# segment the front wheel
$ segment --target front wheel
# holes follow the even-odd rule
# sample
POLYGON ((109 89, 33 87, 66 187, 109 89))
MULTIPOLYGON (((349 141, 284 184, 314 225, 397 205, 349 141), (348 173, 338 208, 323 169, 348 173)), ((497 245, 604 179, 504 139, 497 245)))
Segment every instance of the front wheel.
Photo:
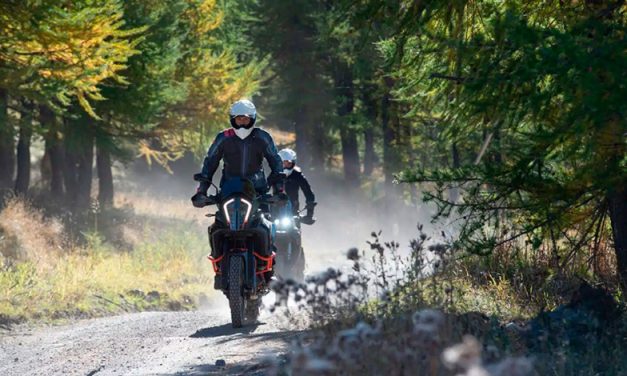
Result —
POLYGON ((246 301, 245 312, 246 322, 249 324, 253 324, 258 321, 257 320, 260 313, 261 300, 259 297, 258 299, 246 301))
POLYGON ((295 255, 296 259, 294 263, 293 274, 293 278, 298 282, 302 282, 304 281, 305 259, 304 251, 302 247, 300 247, 300 251, 295 255))
POLYGON ((304 279, 305 259, 303 249, 297 245, 298 243, 293 240, 288 240, 283 242, 279 242, 277 245, 278 250, 277 253, 277 274, 283 279, 291 279, 301 283, 304 279))
POLYGON ((232 325, 233 328, 238 328, 242 327, 244 320, 245 306, 245 302, 243 294, 243 282, 244 268, 243 259, 240 257, 231 257, 230 260, 228 280, 229 282, 227 294, 231 313, 232 325))

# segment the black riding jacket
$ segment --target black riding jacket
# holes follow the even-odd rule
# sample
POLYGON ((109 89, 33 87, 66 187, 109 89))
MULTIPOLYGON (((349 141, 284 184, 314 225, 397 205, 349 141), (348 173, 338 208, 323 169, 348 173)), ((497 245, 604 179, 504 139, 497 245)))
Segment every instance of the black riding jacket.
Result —
POLYGON ((293 171, 290 174, 285 180, 285 192, 288 196, 292 204, 295 213, 299 212, 299 189, 302 189, 306 199, 307 204, 313 204, 315 201, 315 196, 312 190, 308 181, 304 175, 301 171, 299 167, 294 167, 293 171))
MULTIPOLYGON (((263 169, 263 158, 265 157, 273 173, 277 174, 282 172, 282 162, 271 135, 267 132, 259 128, 254 128, 249 136, 242 140, 235 133, 233 129, 229 128, 219 133, 210 147, 204 160, 201 174, 210 181, 218 168, 220 160, 224 161, 222 180, 220 181, 220 187, 225 178, 238 177, 244 177, 250 179, 258 192, 264 193, 268 190, 268 186, 263 169)), ((209 184, 201 184, 199 190, 207 191, 209 184)))

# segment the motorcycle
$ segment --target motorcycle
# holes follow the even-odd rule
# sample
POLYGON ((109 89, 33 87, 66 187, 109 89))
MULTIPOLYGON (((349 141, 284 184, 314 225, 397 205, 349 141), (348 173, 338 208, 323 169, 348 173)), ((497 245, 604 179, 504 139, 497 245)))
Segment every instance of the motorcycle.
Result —
POLYGON ((300 219, 300 212, 295 215, 293 213, 293 207, 289 199, 278 201, 272 206, 272 218, 274 225, 274 238, 276 249, 276 273, 279 278, 286 279, 292 279, 300 282, 304 281, 305 258, 301 240, 300 219))
MULTIPOLYGON (((208 217, 216 217, 215 224, 209 228, 209 240, 215 253, 208 256, 215 273, 214 288, 223 292, 228 299, 231 313, 232 327, 237 328, 258 318, 261 301, 261 297, 269 291, 268 286, 273 268, 275 255, 272 243, 272 224, 263 214, 259 206, 273 204, 272 199, 258 196, 251 181, 243 178, 232 178, 224 181, 221 190, 214 195, 205 196, 202 206, 217 205, 218 211, 214 214, 207 214, 208 217)), ((207 181, 199 174, 195 174, 194 181, 207 181)))

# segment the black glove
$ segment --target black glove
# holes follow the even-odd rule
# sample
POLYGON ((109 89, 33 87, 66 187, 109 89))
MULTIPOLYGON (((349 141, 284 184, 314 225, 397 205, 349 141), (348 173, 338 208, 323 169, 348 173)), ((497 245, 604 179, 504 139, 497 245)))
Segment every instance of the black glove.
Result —
POLYGON ((191 197, 191 199, 193 206, 197 208, 201 208, 205 206, 208 198, 206 194, 207 193, 202 192, 199 190, 196 194, 191 197))
POLYGON ((313 218, 314 214, 314 208, 317 204, 316 202, 310 201, 306 203, 306 210, 307 208, 306 217, 308 217, 313 218))
POLYGON ((305 216, 300 218, 300 222, 307 225, 311 225, 315 223, 316 219, 310 216, 305 216))
POLYGON ((270 186, 274 186, 278 184, 283 182, 283 180, 287 177, 285 173, 281 172, 279 173, 275 173, 273 172, 268 176, 267 181, 270 186))

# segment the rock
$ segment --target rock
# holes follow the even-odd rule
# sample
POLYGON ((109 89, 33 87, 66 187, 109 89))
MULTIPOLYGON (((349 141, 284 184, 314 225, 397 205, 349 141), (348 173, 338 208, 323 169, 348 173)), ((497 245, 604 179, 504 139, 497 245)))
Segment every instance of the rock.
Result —
POLYGON ((225 360, 221 359, 218 359, 217 361, 216 359, 215 366, 220 367, 225 367, 226 365, 226 364, 225 360))
POLYGON ((169 301, 167 305, 167 308, 172 311, 180 311, 184 308, 180 301, 169 301))
POLYGON ((620 317, 621 313, 618 305, 610 293, 602 288, 593 286, 584 280, 577 290, 573 294, 570 301, 566 306, 566 307, 577 310, 584 310, 589 312, 593 315, 598 317, 603 322, 613 321, 620 317))
POLYGON ((558 307, 552 311, 540 313, 537 317, 530 321, 527 337, 529 347, 537 346, 545 342, 553 344, 569 343, 574 348, 587 348, 600 340, 600 333, 611 328, 621 318, 621 310, 610 294, 601 288, 592 286, 584 281, 574 293, 569 303, 558 307))
POLYGON ((157 291, 153 291, 155 290, 148 292, 148 293, 145 298, 147 300, 145 301, 152 302, 158 300, 161 298, 161 294, 157 291))
POLYGON ((143 291, 136 289, 132 289, 127 292, 128 295, 133 297, 144 298, 146 297, 146 295, 143 291))

